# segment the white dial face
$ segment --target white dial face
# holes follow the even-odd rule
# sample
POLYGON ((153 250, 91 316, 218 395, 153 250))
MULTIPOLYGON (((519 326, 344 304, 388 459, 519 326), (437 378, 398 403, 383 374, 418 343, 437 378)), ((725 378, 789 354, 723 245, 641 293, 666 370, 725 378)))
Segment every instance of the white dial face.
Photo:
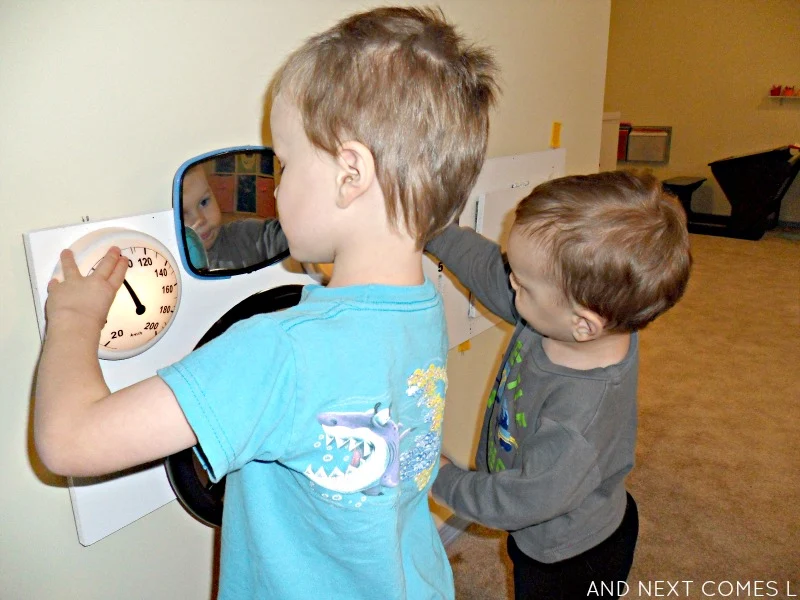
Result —
MULTIPOLYGON (((179 277, 172 263, 172 258, 163 252, 143 244, 121 248, 121 254, 128 259, 128 267, 123 285, 118 292, 110 309, 106 324, 101 333, 99 352, 100 358, 126 358, 142 352, 156 342, 157 338, 167 329, 176 313, 179 301, 179 277)), ((91 271, 96 267, 96 262, 91 271)))

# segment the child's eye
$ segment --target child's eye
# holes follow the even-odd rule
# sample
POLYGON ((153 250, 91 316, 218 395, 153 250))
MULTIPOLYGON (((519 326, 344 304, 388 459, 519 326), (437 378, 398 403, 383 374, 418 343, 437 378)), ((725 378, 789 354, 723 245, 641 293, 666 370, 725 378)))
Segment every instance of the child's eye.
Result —
POLYGON ((199 206, 202 208, 204 208, 208 206, 210 200, 207 196, 206 198, 204 198, 200 201, 199 206))

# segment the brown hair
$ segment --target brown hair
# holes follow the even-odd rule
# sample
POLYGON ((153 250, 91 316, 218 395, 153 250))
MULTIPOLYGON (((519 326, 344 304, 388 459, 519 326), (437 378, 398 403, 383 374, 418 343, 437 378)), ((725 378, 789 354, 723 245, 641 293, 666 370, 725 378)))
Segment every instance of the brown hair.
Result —
POLYGON ((628 332, 640 329, 670 308, 681 298, 687 285, 692 262, 685 214, 679 202, 665 191, 653 175, 619 171, 564 177, 540 184, 518 204, 514 226, 531 239, 551 258, 552 274, 566 297, 595 312, 607 321, 606 330, 610 332, 628 332))
POLYGON ((343 141, 356 140, 367 146, 375 158, 377 177, 386 198, 387 218, 395 229, 401 223, 416 240, 420 249, 462 211, 484 161, 489 131, 489 110, 497 93, 495 60, 487 50, 470 47, 438 9, 385 7, 350 16, 323 33, 312 37, 288 58, 272 83, 272 96, 287 92, 300 111, 306 134, 312 144, 335 157, 343 141))

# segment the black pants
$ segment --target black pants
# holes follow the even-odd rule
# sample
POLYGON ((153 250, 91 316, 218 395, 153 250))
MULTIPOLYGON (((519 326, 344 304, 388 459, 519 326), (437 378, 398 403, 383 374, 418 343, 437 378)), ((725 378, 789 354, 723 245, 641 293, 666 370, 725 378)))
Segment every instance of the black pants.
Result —
POLYGON ((603 542, 580 555, 551 564, 538 562, 520 551, 510 534, 508 538, 508 552, 513 564, 513 574, 516 600, 574 600, 587 597, 592 590, 591 596, 599 597, 604 588, 603 598, 618 598, 607 594, 609 589, 618 590, 618 582, 626 580, 632 565, 639 527, 637 506, 632 496, 627 493, 627 505, 623 521, 615 532, 603 542))

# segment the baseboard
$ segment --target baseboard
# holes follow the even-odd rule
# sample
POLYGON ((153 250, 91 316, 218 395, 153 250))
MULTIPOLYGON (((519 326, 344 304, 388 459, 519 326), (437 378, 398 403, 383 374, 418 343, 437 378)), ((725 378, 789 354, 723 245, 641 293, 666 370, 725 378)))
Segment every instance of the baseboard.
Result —
POLYGON ((439 532, 440 538, 444 546, 446 547, 454 541, 464 532, 471 522, 456 515, 451 515, 439 528, 439 532))

